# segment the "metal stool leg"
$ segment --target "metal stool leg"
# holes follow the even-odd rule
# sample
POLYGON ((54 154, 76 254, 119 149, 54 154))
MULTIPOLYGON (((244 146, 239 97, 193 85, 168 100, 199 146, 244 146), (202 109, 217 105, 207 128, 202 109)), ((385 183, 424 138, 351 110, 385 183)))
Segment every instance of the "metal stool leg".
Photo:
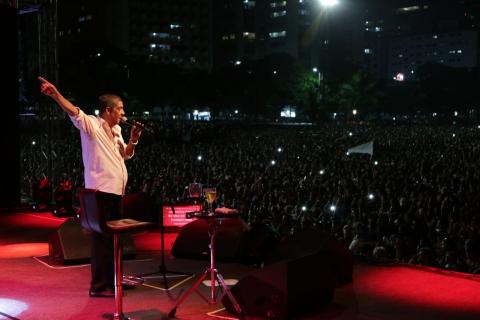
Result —
POLYGON ((122 298, 123 294, 122 287, 122 245, 119 239, 119 234, 113 234, 114 244, 114 278, 115 284, 114 282, 115 289, 114 287, 115 293, 115 303, 116 309, 113 315, 113 320, 124 320, 129 318, 123 315, 123 303, 122 298))

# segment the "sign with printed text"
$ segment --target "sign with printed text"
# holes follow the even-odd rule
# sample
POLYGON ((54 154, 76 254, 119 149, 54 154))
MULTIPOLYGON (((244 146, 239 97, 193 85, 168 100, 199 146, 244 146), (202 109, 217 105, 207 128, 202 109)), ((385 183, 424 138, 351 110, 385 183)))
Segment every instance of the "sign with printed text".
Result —
POLYGON ((174 205, 172 210, 172 206, 168 206, 164 205, 162 210, 163 214, 164 227, 178 227, 178 228, 182 227, 186 224, 194 220, 195 219, 189 219, 185 217, 188 212, 202 211, 202 204, 194 205, 189 204, 187 205, 174 205))

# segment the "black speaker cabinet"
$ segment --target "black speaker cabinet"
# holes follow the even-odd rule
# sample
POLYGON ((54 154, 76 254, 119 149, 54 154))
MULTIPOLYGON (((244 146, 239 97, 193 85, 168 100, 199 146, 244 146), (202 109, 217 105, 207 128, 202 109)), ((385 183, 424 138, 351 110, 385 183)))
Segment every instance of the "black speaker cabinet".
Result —
MULTIPOLYGON (((230 289, 240 306, 244 315, 266 319, 287 319, 294 315, 300 314, 319 305, 331 302, 333 298, 335 285, 335 275, 323 255, 313 254, 291 260, 278 262, 257 270, 246 276, 230 289)), ((235 314, 235 310, 227 296, 221 301, 230 313, 235 314)))
POLYGON ((324 257, 324 261, 329 264, 331 269, 334 270, 337 283, 348 283, 353 281, 353 265, 354 259, 350 250, 341 242, 327 232, 312 229, 301 232, 282 242, 270 250, 264 261, 265 265, 271 264, 285 260, 292 260, 303 256, 320 254, 324 257))
MULTIPOLYGON (((56 261, 63 264, 72 264, 84 262, 88 262, 91 257, 91 238, 89 232, 84 230, 81 226, 80 220, 77 218, 69 218, 52 234, 49 237, 49 256, 56 261)), ((136 251, 133 239, 128 233, 122 236, 124 258, 127 259, 135 256, 136 251)))
MULTIPOLYGON (((241 261, 244 257, 247 238, 249 227, 241 218, 230 218, 222 221, 216 232, 214 244, 215 246, 215 259, 219 261, 241 261)), ((209 226, 206 220, 199 219, 191 222, 182 227, 172 247, 172 253, 175 257, 196 258, 200 259, 209 257, 209 246, 210 240, 209 231, 209 226)))

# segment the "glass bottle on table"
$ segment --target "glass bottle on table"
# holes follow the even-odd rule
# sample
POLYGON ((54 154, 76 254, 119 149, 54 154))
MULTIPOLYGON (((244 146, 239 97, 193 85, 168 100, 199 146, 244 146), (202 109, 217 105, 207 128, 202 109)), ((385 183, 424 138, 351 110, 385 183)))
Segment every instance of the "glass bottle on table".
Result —
POLYGON ((216 188, 212 187, 210 188, 204 188, 203 191, 205 198, 208 204, 208 212, 209 214, 213 214, 213 203, 216 199, 217 197, 217 193, 216 188))

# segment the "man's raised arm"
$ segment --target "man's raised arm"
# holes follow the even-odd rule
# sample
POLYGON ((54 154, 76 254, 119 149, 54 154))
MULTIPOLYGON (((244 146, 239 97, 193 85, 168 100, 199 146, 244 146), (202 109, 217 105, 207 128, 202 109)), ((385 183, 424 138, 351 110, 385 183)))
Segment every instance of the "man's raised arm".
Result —
POLYGON ((65 112, 71 116, 78 115, 79 109, 70 102, 70 101, 63 97, 63 96, 54 85, 42 77, 39 76, 38 79, 40 82, 40 89, 41 93, 52 98, 65 112))

